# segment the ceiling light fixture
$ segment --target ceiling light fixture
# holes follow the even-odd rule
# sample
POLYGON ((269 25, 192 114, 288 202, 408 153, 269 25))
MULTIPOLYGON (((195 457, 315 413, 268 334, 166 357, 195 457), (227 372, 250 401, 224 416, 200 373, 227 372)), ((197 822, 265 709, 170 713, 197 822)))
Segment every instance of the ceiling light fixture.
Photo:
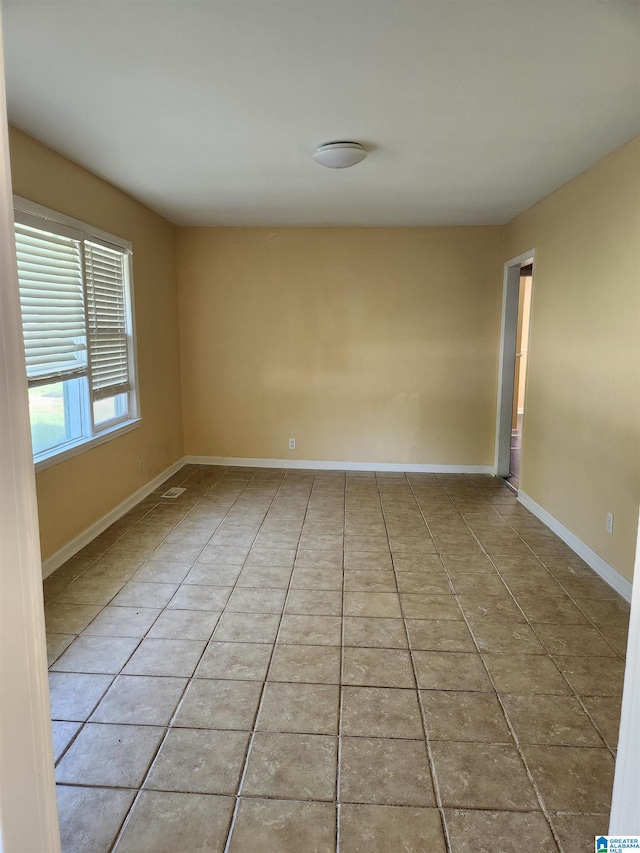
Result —
POLYGON ((317 162, 327 167, 340 169, 350 167, 362 161, 367 155, 366 149, 359 143, 347 141, 339 141, 326 144, 320 146, 313 155, 313 159, 317 162))

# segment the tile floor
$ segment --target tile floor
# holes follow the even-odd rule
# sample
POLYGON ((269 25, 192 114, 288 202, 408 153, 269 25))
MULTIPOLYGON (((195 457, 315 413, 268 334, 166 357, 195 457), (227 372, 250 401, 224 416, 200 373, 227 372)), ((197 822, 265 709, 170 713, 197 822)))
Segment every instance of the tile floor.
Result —
POLYGON ((287 471, 187 466, 45 581, 54 737, 63 851, 283 853, 469 851, 589 851, 595 834, 607 831, 628 615, 628 606, 561 542, 519 504, 503 482, 490 477, 287 471), (176 501, 159 497, 170 484, 187 487, 176 501))

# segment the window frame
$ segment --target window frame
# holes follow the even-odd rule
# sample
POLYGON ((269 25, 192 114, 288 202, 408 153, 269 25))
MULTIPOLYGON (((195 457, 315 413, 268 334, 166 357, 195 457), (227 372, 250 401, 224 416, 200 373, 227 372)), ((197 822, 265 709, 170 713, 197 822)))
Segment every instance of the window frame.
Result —
POLYGON ((137 357, 132 247, 131 242, 110 233, 21 197, 14 194, 14 221, 59 234, 64 234, 80 240, 83 269, 83 288, 85 295, 85 315, 86 311, 86 281, 84 277, 84 240, 93 240, 120 251, 125 255, 124 272, 126 309, 128 333, 127 338, 130 381, 128 416, 115 417, 96 426, 91 393, 91 367, 89 363, 86 377, 87 387, 86 400, 81 401, 84 416, 88 416, 88 424, 91 434, 35 455, 34 462, 36 472, 50 467, 137 428, 142 420, 140 407, 137 357))

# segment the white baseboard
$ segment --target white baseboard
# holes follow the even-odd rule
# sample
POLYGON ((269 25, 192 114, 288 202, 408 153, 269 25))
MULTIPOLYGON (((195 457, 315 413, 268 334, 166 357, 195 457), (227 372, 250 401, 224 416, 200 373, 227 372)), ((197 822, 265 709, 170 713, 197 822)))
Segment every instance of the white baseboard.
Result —
POLYGON ((238 458, 189 455, 185 457, 185 463, 196 464, 239 467, 274 468, 324 470, 363 471, 395 472, 410 473, 470 474, 494 474, 494 465, 454 465, 366 462, 286 459, 282 458, 269 459, 261 458, 238 458))
MULTIPOLYGON (((612 795, 609 830, 610 835, 630 835, 638 832, 640 809, 640 787, 637 782, 640 775, 640 733, 638 729, 638 719, 640 719, 640 583, 634 591, 631 605, 623 695, 613 790, 612 795)), ((639 518, 634 565, 634 577, 640 577, 640 520, 639 518)))
POLYGON ((597 573, 601 578, 627 601, 631 600, 632 585, 629 581, 546 510, 527 495, 521 491, 517 494, 519 502, 545 524, 597 573))
POLYGON ((51 556, 42 562, 42 574, 44 579, 48 576, 121 517, 138 503, 150 494, 185 464, 185 459, 181 458, 168 468, 135 492, 112 510, 93 524, 51 556))

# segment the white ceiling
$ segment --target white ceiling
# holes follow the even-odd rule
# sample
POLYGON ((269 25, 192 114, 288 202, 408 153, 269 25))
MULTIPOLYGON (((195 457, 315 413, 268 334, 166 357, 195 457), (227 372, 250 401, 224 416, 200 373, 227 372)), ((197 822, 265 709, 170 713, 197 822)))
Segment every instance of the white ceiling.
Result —
POLYGON ((138 198, 175 223, 191 225, 417 225, 503 223, 640 132, 640 4, 635 0, 236 0, 100 0, 4 0, 3 14, 9 121, 138 198), (349 170, 327 170, 310 159, 316 145, 337 139, 360 140, 371 152, 364 162, 349 170))

